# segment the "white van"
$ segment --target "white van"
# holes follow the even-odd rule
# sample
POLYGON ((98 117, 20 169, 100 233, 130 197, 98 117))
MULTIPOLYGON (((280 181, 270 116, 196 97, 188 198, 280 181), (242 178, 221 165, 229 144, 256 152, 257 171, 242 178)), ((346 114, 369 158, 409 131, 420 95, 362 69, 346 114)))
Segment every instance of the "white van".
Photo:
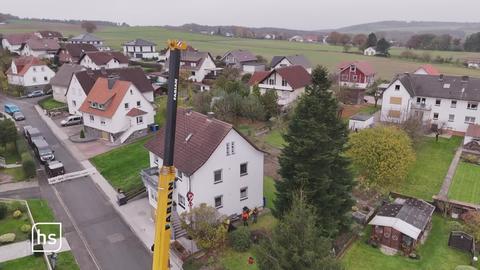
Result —
POLYGON ((61 126, 67 126, 81 124, 82 122, 82 116, 76 115, 70 115, 65 119, 61 121, 61 126))

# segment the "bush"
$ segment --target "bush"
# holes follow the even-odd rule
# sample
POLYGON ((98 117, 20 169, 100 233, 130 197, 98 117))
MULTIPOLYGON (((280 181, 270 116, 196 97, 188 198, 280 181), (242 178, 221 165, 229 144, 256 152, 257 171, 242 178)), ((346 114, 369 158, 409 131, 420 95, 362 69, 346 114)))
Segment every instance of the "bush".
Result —
POLYGON ((243 252, 248 250, 250 248, 251 244, 250 232, 247 228, 243 227, 242 227, 229 234, 229 240, 230 244, 235 251, 243 252))
POLYGON ((33 178, 36 174, 36 169, 34 161, 31 159, 27 159, 22 161, 22 166, 24 171, 27 178, 33 178))
POLYGON ((14 242, 16 237, 15 233, 8 233, 6 234, 0 235, 0 244, 6 244, 14 242))
POLYGON ((480 162, 480 158, 477 157, 477 156, 470 154, 468 154, 463 156, 463 160, 468 163, 477 164, 479 164, 480 162))
POLYGON ((27 211, 27 207, 26 206, 23 202, 17 201, 13 201, 7 205, 9 210, 9 212, 16 212, 14 211, 18 210, 22 212, 26 212, 27 211))
POLYGON ((31 231, 31 225, 27 224, 25 224, 21 226, 20 229, 22 232, 27 233, 31 231))
POLYGON ((7 215, 8 211, 8 208, 6 204, 5 203, 1 203, 0 201, 0 219, 4 219, 7 215))
POLYGON ((80 138, 84 139, 85 137, 85 133, 83 129, 80 131, 80 138))
POLYGON ((18 219, 19 218, 22 216, 22 212, 19 210, 15 210, 13 213, 13 217, 18 219))

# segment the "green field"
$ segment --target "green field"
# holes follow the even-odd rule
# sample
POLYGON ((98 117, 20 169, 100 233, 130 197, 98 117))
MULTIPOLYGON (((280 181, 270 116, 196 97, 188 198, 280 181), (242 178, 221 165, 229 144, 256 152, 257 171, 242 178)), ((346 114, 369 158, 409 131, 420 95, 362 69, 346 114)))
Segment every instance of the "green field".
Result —
POLYGON ((266 202, 266 207, 272 209, 274 206, 274 201, 276 197, 276 192, 275 181, 272 177, 266 176, 264 178, 264 195, 266 202))
MULTIPOLYGON (((423 63, 391 58, 369 57, 354 53, 342 53, 344 47, 319 44, 290 42, 286 41, 251 39, 231 38, 198 34, 168 30, 164 28, 155 26, 143 27, 100 27, 95 34, 105 39, 107 44, 115 49, 120 49, 122 43, 137 38, 143 38, 156 42, 159 48, 166 46, 167 39, 180 39, 200 50, 209 51, 213 56, 222 55, 228 50, 237 49, 249 50, 258 55, 262 55, 269 60, 275 55, 296 54, 303 54, 315 65, 321 64, 334 71, 340 62, 348 60, 362 60, 369 61, 378 73, 378 77, 389 80, 397 73, 412 72, 423 63)), ((0 25, 0 33, 25 32, 41 29, 49 29, 61 31, 67 36, 81 33, 82 31, 79 26, 67 24, 37 22, 28 24, 23 21, 15 21, 16 23, 0 25)), ((480 71, 468 69, 448 64, 437 65, 441 72, 448 74, 468 75, 480 77, 480 71)), ((427 51, 434 58, 438 55, 444 57, 452 57, 456 59, 462 59, 468 57, 480 57, 480 53, 427 51)), ((405 49, 401 48, 393 48, 391 52, 393 56, 397 56, 405 49)), ((424 51, 412 51, 421 55, 424 51)), ((351 52, 356 52, 356 48, 352 48, 351 52)))
POLYGON ((285 143, 285 142, 282 136, 282 131, 278 130, 279 129, 274 129, 267 134, 265 138, 265 142, 274 147, 281 149, 284 147, 285 143))
MULTIPOLYGON (((26 257, 1 263, 0 264, 0 269, 3 270, 48 270, 43 256, 36 257, 32 256, 26 257)), ((56 270, 78 270, 80 269, 76 262, 72 252, 67 251, 59 253, 57 259, 56 270)))
POLYGON ((149 167, 149 158, 147 149, 143 146, 148 139, 152 138, 149 136, 132 143, 112 150, 103 154, 96 156, 91 159, 92 162, 99 171, 110 183, 115 189, 120 188, 124 191, 128 191, 142 185, 140 174, 141 170, 149 167))
POLYGON ((469 254, 452 249, 447 245, 450 231, 447 221, 440 216, 434 214, 432 224, 432 229, 428 236, 427 240, 424 245, 420 246, 418 252, 420 256, 420 260, 412 260, 400 255, 394 256, 387 256, 380 252, 378 248, 374 248, 366 244, 365 241, 369 235, 369 232, 363 237, 355 242, 346 253, 342 259, 343 264, 347 270, 442 270, 452 270, 458 265, 468 265, 470 261, 469 254))
POLYGON ((410 172, 405 182, 400 185, 396 191, 403 194, 412 196, 423 199, 428 201, 432 201, 432 196, 438 194, 456 150, 456 148, 460 146, 462 138, 458 137, 453 137, 449 139, 440 138, 437 143, 434 138, 425 138, 423 142, 417 147, 416 154, 416 162, 410 172))
POLYGON ((480 204, 480 165, 473 164, 464 162, 460 162, 456 170, 453 182, 449 190, 448 198, 452 199, 469 203, 480 204))

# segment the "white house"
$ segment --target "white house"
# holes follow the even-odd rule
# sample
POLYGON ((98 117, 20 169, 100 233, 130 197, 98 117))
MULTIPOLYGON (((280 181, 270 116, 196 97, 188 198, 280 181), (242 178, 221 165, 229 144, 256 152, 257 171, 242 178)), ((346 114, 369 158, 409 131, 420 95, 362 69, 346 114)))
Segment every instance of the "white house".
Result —
POLYGON ((32 56, 24 56, 13 59, 10 67, 7 72, 8 83, 12 85, 17 85, 27 87, 38 87, 46 85, 50 82, 50 79, 56 74, 46 64, 37 58, 32 56))
MULTIPOLYGON (((187 72, 189 76, 188 79, 195 82, 202 82, 208 74, 214 78, 222 68, 217 68, 211 55, 207 52, 202 52, 195 50, 186 50, 181 52, 181 56, 180 67, 181 70, 187 72)), ((169 60, 167 59, 165 66, 165 70, 168 71, 169 65, 169 60)), ((169 58, 169 52, 168 55, 169 58)))
POLYGON ((66 94, 69 85, 72 77, 74 73, 85 69, 81 66, 73 64, 63 64, 59 69, 55 75, 50 81, 50 85, 52 86, 52 91, 54 100, 64 103, 67 103, 66 94))
MULTIPOLYGON (((180 214, 189 210, 187 193, 193 193, 192 207, 196 207, 203 203, 216 208, 221 213, 228 216, 240 214, 245 206, 251 209, 263 206, 263 176, 264 152, 260 150, 230 124, 196 112, 179 108, 177 112, 177 117, 175 141, 174 165, 177 170, 177 176, 173 197, 176 212, 180 214)), ((163 164, 164 148, 164 129, 160 129, 159 134, 144 145, 150 152, 150 168, 141 172, 142 179, 147 189, 150 205, 156 209, 157 201, 158 169, 163 164)))
POLYGON ((28 40, 24 43, 23 43, 19 50, 20 55, 27 56, 33 56, 39 58, 52 59, 60 48, 58 41, 54 39, 47 39, 33 38, 28 40))
POLYGON ((107 78, 110 76, 118 76, 121 81, 131 81, 149 102, 154 102, 154 90, 149 80, 142 69, 138 67, 132 67, 130 68, 111 69, 103 70, 87 70, 74 73, 67 88, 66 97, 68 108, 70 114, 79 114, 80 107, 91 90, 98 78, 107 78))
POLYGON ((367 56, 375 56, 376 54, 377 53, 375 48, 373 47, 369 47, 364 50, 364 55, 367 56))
POLYGON ((36 36, 32 33, 23 33, 19 34, 10 34, 4 35, 2 41, 2 45, 3 49, 6 49, 14 53, 18 53, 18 52, 22 45, 24 43, 29 39, 34 37, 36 36))
POLYGON ((307 58, 305 56, 301 55, 292 55, 288 56, 274 56, 269 66, 273 69, 290 66, 297 65, 302 66, 310 75, 312 71, 312 67, 311 64, 307 58))
POLYGON ((297 66, 289 66, 262 72, 255 72, 252 76, 248 84, 251 86, 251 90, 256 84, 260 89, 260 93, 263 94, 267 91, 277 91, 278 99, 278 105, 283 106, 289 105, 305 92, 305 87, 311 83, 311 75, 301 66, 295 65, 297 66))
POLYGON ((479 108, 480 96, 480 79, 466 76, 448 76, 442 75, 436 76, 404 73, 397 75, 383 94, 381 116, 381 121, 394 122, 402 122, 411 117, 415 117, 422 121, 425 125, 436 127, 451 133, 464 135, 469 125, 480 123, 480 112, 479 108))
POLYGON ((98 137, 113 143, 123 143, 132 136, 141 135, 146 135, 148 126, 154 122, 155 110, 151 104, 135 86, 132 82, 119 80, 119 77, 112 76, 108 78, 98 78, 81 106, 79 111, 83 114, 84 131, 90 136, 98 137))
POLYGON ((74 37, 69 40, 70 43, 77 44, 89 44, 93 45, 99 49, 101 51, 109 51, 110 49, 109 47, 104 44, 104 40, 95 36, 92 34, 88 33, 84 33, 74 37))
POLYGON ((296 35, 290 38, 289 39, 290 42, 304 42, 304 38, 302 36, 296 35))
POLYGON ((97 70, 103 68, 107 69, 128 67, 129 60, 126 56, 119 52, 95 51, 97 52, 86 52, 80 57, 79 62, 80 65, 93 70, 97 70))
POLYGON ((159 54, 156 50, 156 44, 152 42, 146 40, 140 39, 136 39, 131 41, 130 41, 123 44, 123 51, 125 55, 131 58, 144 59, 157 59, 159 58, 159 54))

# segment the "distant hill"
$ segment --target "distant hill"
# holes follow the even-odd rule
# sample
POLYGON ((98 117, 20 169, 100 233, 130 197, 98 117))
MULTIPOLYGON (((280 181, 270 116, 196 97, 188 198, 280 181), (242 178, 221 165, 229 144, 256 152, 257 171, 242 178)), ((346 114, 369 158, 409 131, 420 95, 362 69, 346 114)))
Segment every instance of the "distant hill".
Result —
POLYGON ((404 21, 381 21, 379 22, 368 23, 349 26, 336 29, 336 31, 350 33, 358 33, 373 32, 382 31, 386 32, 391 31, 398 31, 419 33, 420 32, 436 32, 438 33, 443 31, 448 32, 460 32, 469 33, 480 30, 480 23, 471 23, 449 22, 442 22, 404 21))
MULTIPOLYGON (((10 14, 0 13, 0 23, 8 23, 9 21, 16 20, 24 21, 29 22, 36 22, 55 23, 76 24, 81 24, 83 20, 60 20, 56 19, 38 18, 22 18, 10 14)), ((116 22, 105 21, 95 20, 88 20, 94 23, 98 26, 116 26, 120 25, 125 26, 129 26, 125 23, 120 24, 116 22)))

